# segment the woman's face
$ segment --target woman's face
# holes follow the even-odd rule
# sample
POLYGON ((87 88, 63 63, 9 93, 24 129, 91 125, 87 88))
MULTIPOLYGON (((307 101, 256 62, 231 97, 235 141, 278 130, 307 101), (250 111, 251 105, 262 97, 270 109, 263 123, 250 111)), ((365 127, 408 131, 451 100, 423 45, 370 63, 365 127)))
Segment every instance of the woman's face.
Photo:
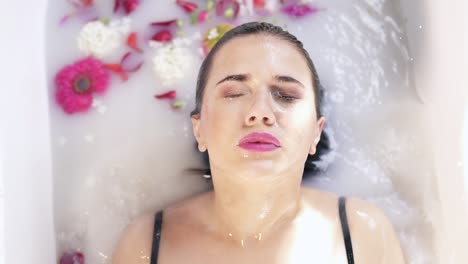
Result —
POLYGON ((193 130, 201 151, 208 150, 212 171, 219 170, 249 177, 261 177, 302 170, 308 154, 314 154, 325 121, 323 117, 317 120, 311 74, 304 58, 293 46, 284 40, 272 36, 258 35, 250 35, 231 39, 220 49, 213 59, 204 94, 201 115, 192 117, 193 130), (242 138, 253 132, 263 132, 271 134, 281 143, 270 151, 257 151, 246 148, 240 142, 242 138))

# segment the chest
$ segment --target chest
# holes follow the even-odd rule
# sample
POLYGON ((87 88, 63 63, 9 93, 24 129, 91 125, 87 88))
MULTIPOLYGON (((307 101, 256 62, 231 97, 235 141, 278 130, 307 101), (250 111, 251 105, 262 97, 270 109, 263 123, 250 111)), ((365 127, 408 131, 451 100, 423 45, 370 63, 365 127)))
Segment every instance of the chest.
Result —
POLYGON ((310 264, 314 263, 323 264, 347 264, 346 253, 342 236, 335 228, 334 230, 309 232, 305 230, 299 233, 290 234, 268 242, 253 244, 245 243, 243 246, 212 239, 200 236, 194 236, 189 233, 187 233, 184 239, 178 239, 170 238, 161 241, 158 264, 203 264, 219 263, 228 264, 256 264, 260 263, 279 264, 310 264))

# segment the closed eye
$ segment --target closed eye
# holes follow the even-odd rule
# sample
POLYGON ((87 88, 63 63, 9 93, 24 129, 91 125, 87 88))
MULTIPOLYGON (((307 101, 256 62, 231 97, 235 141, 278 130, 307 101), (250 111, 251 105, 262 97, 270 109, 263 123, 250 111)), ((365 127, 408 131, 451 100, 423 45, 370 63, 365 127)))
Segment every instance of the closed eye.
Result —
POLYGON ((283 100, 290 101, 296 100, 297 98, 292 96, 284 95, 279 95, 278 97, 283 100))
POLYGON ((277 90, 278 91, 273 91, 273 96, 277 98, 281 101, 288 103, 290 103, 294 101, 295 100, 299 99, 299 98, 290 94, 282 92, 277 90))
POLYGON ((234 98, 242 96, 244 94, 234 94, 232 95, 228 95, 225 97, 230 98, 234 98))

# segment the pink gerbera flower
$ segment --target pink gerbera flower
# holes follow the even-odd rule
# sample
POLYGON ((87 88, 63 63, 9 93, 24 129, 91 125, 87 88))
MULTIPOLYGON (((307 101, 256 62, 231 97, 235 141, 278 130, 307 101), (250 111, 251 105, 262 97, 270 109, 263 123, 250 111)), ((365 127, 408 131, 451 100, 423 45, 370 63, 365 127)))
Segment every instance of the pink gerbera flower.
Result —
POLYGON ((103 94, 107 89, 109 81, 109 73, 104 68, 102 63, 98 60, 90 56, 86 58, 76 62, 74 64, 65 66, 62 70, 59 71, 55 77, 56 90, 55 97, 58 103, 66 113, 71 114, 88 110, 92 104, 93 100, 92 93, 103 94))

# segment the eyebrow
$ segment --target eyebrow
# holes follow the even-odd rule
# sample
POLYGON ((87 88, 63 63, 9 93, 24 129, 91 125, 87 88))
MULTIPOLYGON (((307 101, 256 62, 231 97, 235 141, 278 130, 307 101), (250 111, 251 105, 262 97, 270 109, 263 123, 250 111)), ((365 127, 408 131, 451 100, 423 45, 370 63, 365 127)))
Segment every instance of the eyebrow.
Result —
MULTIPOLYGON (((232 75, 229 75, 224 78, 218 82, 217 81, 216 86, 223 82, 228 81, 236 81, 243 82, 247 81, 250 77, 250 75, 248 74, 236 74, 232 75)), ((304 88, 305 87, 301 82, 294 78, 290 76, 284 75, 275 75, 274 78, 276 81, 281 82, 290 83, 294 83, 298 84, 304 88)))

